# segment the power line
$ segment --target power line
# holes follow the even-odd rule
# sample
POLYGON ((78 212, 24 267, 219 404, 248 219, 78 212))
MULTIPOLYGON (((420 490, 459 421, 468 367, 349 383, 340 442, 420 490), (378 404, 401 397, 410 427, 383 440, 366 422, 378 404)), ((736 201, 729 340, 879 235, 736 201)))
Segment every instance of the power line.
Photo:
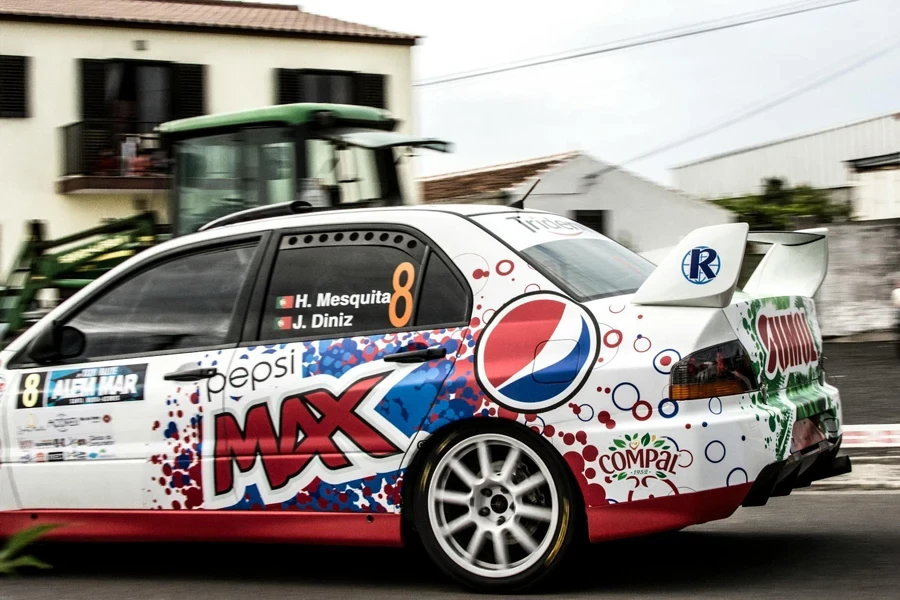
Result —
POLYGON ((599 176, 631 163, 643 160, 707 136, 772 109, 812 90, 827 84, 883 56, 900 47, 900 40, 894 39, 889 44, 879 47, 876 51, 809 81, 772 99, 750 106, 739 113, 720 122, 697 131, 684 137, 653 149, 618 164, 609 166, 599 172, 599 176))
POLYGON ((817 1, 813 6, 807 1, 780 6, 772 14, 772 9, 740 14, 729 18, 703 22, 680 28, 660 31, 643 36, 615 41, 604 45, 570 51, 562 55, 557 54, 540 56, 522 62, 474 71, 457 73, 413 83, 413 87, 424 87, 477 78, 495 74, 523 69, 649 45, 747 25, 858 2, 861 0, 839 0, 823 4, 817 1))

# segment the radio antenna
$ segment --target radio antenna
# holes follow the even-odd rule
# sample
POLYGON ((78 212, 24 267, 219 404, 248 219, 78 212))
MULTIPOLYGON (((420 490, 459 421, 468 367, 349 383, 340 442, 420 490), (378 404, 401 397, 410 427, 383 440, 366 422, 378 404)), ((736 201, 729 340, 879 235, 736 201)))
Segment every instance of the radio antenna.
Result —
POLYGON ((525 194, 518 200, 507 204, 508 207, 520 209, 524 209, 524 202, 536 187, 541 180, 540 178, 537 178, 525 194))

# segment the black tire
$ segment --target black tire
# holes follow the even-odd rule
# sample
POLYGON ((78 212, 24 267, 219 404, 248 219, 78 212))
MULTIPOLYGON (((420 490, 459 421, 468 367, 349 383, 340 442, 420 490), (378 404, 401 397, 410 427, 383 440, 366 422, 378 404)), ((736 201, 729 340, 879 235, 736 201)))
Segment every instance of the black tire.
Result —
POLYGON ((452 432, 438 443, 425 459, 414 500, 413 519, 422 544, 434 562, 446 573, 463 584, 478 591, 498 593, 517 591, 534 586, 551 575, 564 559, 577 533, 576 529, 581 521, 575 512, 577 505, 566 465, 557 451, 532 432, 513 424, 479 419, 452 432), (471 466, 470 453, 475 452, 476 467, 482 465, 482 445, 486 446, 490 475, 485 477, 482 469, 469 471, 480 483, 472 485, 467 506, 459 494, 466 494, 464 480, 458 476, 454 461, 471 466), (441 535, 436 529, 454 530, 456 522, 467 520, 472 522, 459 528, 459 533, 441 535), (520 492, 541 477, 545 480, 528 491, 520 492), (452 519, 446 515, 452 511, 461 511, 452 519), (450 494, 455 498, 451 503, 444 500, 450 494), (517 465, 507 469, 507 463, 517 465), (510 470, 512 475, 502 478, 510 470), (474 545, 475 553, 468 552, 474 545), (522 535, 524 531, 530 544, 522 535))

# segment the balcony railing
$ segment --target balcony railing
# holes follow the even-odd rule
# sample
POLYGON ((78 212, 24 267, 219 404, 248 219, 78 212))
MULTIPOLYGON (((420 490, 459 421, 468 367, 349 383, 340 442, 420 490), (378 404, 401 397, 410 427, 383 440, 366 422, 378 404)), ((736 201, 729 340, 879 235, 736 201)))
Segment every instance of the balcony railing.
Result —
POLYGON ((60 193, 84 193, 96 191, 143 191, 164 190, 168 188, 169 156, 161 144, 159 136, 154 130, 158 123, 108 120, 91 120, 74 123, 60 128, 62 141, 62 176, 58 183, 60 193))

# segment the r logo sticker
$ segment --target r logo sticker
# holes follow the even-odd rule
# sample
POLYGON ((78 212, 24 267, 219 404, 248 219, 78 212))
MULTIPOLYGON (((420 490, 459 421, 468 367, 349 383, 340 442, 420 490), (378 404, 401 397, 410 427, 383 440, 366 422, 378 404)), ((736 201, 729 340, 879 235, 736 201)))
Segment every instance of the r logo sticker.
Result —
POLYGON ((714 249, 704 246, 699 246, 690 250, 684 257, 682 263, 682 269, 684 277, 690 282, 697 285, 702 285, 708 283, 716 278, 720 270, 721 264, 721 260, 718 254, 714 249))

